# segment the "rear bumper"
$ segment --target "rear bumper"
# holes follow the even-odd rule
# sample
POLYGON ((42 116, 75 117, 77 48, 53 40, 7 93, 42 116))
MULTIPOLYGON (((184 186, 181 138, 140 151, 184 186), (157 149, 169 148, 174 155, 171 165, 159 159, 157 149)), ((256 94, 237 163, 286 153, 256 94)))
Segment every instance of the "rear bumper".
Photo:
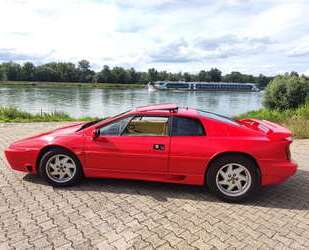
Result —
POLYGON ((32 173, 36 173, 36 159, 38 152, 39 151, 31 149, 11 148, 10 147, 5 150, 5 154, 9 164, 11 168, 17 171, 32 173))
POLYGON ((262 180, 261 181, 263 186, 268 185, 278 184, 283 182, 296 173, 297 169, 297 165, 295 162, 291 161, 265 161, 261 163, 262 180))

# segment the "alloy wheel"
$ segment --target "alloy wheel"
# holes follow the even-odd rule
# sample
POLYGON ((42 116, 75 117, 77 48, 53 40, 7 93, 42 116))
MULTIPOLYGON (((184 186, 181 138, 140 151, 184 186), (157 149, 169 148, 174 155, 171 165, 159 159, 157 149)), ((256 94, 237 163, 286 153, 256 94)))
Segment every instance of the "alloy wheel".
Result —
POLYGON ((246 167, 240 164, 236 163, 231 163, 221 166, 217 172, 216 179, 216 184, 220 191, 225 195, 235 197, 240 196, 247 192, 250 187, 252 183, 252 179, 250 173, 246 167))
POLYGON ((70 156, 62 154, 58 154, 53 156, 48 160, 48 161, 46 165, 46 173, 48 177, 49 178, 54 181, 58 183, 64 183, 70 181, 74 176, 76 172, 76 165, 74 161, 70 156))

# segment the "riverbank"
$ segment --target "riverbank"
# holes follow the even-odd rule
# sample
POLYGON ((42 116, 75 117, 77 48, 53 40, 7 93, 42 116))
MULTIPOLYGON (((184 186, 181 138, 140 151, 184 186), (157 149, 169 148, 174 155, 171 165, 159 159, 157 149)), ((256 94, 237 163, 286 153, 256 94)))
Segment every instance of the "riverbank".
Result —
MULTIPOLYGON (((236 119, 245 118, 252 118, 263 119, 278 123, 289 128, 292 131, 295 138, 309 138, 309 103, 295 110, 278 111, 276 110, 261 109, 257 111, 253 111, 237 116, 236 119)), ((47 113, 43 112, 38 114, 31 114, 27 112, 18 109, 14 107, 0 107, 0 123, 10 123, 15 122, 15 123, 38 122, 58 122, 81 121, 86 121, 98 119, 94 117, 88 117, 74 118, 67 114, 62 112, 55 112, 47 113)))
POLYGON ((19 123, 40 122, 59 122, 80 121, 85 121, 94 120, 98 118, 86 117, 82 117, 77 119, 72 117, 69 115, 63 112, 49 112, 51 113, 42 112, 37 114, 33 114, 17 109, 19 108, 11 107, 0 107, 0 123, 19 123))
POLYGON ((108 89, 131 89, 140 88, 144 88, 147 86, 144 84, 131 84, 111 83, 90 83, 70 82, 44 82, 24 81, 0 81, 0 87, 2 86, 6 86, 10 87, 12 86, 17 87, 15 86, 28 87, 32 86, 43 87, 72 87, 89 88, 108 89))

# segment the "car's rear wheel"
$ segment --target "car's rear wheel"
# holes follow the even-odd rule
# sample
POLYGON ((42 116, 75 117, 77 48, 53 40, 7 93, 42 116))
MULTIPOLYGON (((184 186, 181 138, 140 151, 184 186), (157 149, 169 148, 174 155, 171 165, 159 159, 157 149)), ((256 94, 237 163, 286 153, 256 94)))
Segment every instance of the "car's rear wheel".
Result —
POLYGON ((211 192, 215 193, 218 197, 226 201, 234 202, 241 201, 251 196, 256 192, 260 184, 260 177, 258 169, 254 161, 247 157, 242 155, 227 155, 217 159, 210 165, 207 173, 206 182, 211 192))
POLYGON ((59 149, 51 150, 44 154, 40 162, 40 167, 39 171, 42 177, 49 183, 53 186, 58 186, 62 187, 67 186, 71 186, 77 184, 81 180, 82 176, 82 172, 81 165, 77 157, 73 154, 65 150, 59 149))

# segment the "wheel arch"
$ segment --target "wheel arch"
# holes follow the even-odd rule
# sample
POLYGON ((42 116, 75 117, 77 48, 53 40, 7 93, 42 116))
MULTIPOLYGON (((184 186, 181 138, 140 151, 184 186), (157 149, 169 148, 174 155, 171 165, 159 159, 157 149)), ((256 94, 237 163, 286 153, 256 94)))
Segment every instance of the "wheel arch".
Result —
POLYGON ((71 150, 63 146, 57 145, 47 145, 40 150, 36 160, 36 171, 38 171, 40 164, 40 162, 45 153, 52 150, 63 150, 75 156, 78 161, 80 162, 80 160, 75 153, 71 150))
POLYGON ((212 163, 218 159, 225 156, 240 156, 240 155, 245 157, 253 161, 254 162, 259 175, 259 180, 261 183, 261 170, 259 165, 256 159, 250 154, 244 152, 232 151, 225 151, 227 152, 222 152, 213 156, 207 164, 204 174, 204 184, 208 185, 207 184, 207 175, 209 170, 212 163))

